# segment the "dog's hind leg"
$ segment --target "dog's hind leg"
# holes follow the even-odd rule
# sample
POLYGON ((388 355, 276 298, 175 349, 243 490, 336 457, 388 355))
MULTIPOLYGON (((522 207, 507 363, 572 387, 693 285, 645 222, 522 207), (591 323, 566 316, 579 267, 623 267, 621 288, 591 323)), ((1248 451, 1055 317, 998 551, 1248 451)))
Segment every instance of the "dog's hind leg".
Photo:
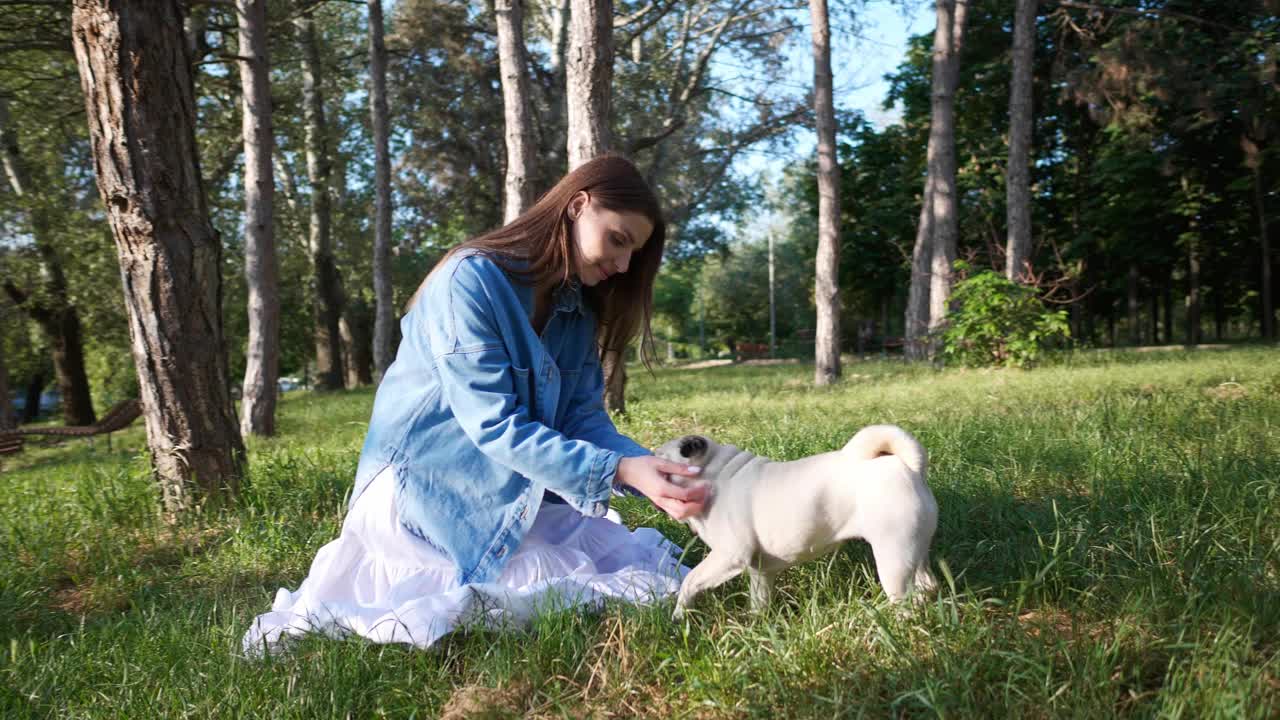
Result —
POLYGON ((672 618, 679 620, 683 617, 684 611, 696 596, 703 591, 717 586, 736 576, 749 566, 739 557, 713 550, 683 579, 672 618))
POLYGON ((771 599, 774 579, 774 575, 750 565, 747 569, 750 582, 750 593, 751 611, 758 613, 767 609, 771 599))

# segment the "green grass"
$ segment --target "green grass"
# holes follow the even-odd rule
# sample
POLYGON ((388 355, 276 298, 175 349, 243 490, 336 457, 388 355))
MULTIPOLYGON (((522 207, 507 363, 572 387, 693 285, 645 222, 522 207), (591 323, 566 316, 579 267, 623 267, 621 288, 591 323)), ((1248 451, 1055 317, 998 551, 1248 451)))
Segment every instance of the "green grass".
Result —
MULTIPOLYGON (((140 425, 105 444, 69 443, 5 459, 0 507, 0 717, 430 717, 475 706, 494 716, 762 717, 1275 717, 1280 710, 1280 350, 1244 348, 1215 352, 1077 354, 1031 372, 934 370, 888 362, 850 363, 838 387, 814 390, 809 366, 768 366, 635 372, 624 431, 650 446, 693 430, 781 460, 838 448, 863 424, 895 421, 915 433, 931 453, 930 481, 942 510, 933 559, 945 589, 918 612, 904 616, 885 604, 867 547, 859 543, 783 574, 774 606, 760 618, 748 615, 742 578, 703 597, 688 622, 672 624, 669 607, 609 606, 599 613, 548 613, 527 630, 455 632, 429 651, 309 637, 287 655, 254 663, 239 656, 239 638, 279 586, 298 587, 317 548, 336 536, 372 400, 371 390, 320 396, 291 393, 281 407, 279 438, 250 443, 252 471, 240 505, 169 529, 158 520, 140 425)), ((705 548, 641 500, 627 499, 619 507, 630 524, 657 525, 698 560, 705 548)))

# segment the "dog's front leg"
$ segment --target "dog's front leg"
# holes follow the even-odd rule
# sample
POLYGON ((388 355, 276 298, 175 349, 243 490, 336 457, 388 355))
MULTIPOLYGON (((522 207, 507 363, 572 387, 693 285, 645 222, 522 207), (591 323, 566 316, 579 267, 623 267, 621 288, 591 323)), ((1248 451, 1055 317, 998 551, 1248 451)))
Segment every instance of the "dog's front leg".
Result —
POLYGON ((673 615, 674 620, 682 619, 686 608, 690 605, 694 597, 703 591, 717 586, 741 573, 748 565, 742 558, 713 550, 686 577, 681 585, 673 615))
POLYGON ((753 566, 747 567, 750 583, 750 600, 752 612, 758 613, 766 610, 771 600, 774 578, 773 574, 753 566))

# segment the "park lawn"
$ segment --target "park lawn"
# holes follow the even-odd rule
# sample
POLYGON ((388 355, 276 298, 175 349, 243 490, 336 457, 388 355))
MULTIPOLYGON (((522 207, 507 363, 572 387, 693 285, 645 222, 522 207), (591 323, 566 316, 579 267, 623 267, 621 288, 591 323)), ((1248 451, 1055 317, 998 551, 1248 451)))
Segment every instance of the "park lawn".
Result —
MULTIPOLYGON (((849 363, 839 386, 815 391, 811 366, 791 365, 632 372, 630 411, 619 427, 648 446, 694 431, 782 460, 838 448, 862 425, 893 421, 914 432, 931 452, 930 481, 942 513, 932 557, 944 590, 912 615, 885 605, 867 547, 855 541, 829 557, 783 573, 773 607, 759 618, 747 614, 744 578, 705 595, 686 623, 672 623, 669 603, 655 607, 607 606, 599 613, 547 613, 528 630, 455 632, 429 651, 309 637, 285 655, 256 663, 240 656, 240 637, 280 586, 297 588, 317 548, 336 537, 372 401, 372 391, 285 396, 277 439, 250 441, 251 473, 238 508, 208 513, 174 529, 159 523, 139 425, 106 444, 69 443, 6 459, 0 503, 0 717, 431 717, 483 707, 493 717, 789 717, 882 716, 1021 717, 1275 717, 1280 710, 1280 349, 1244 348, 1215 352, 1081 353, 1033 371, 933 370, 890 361, 849 363)), ((697 559, 705 550, 683 526, 665 519, 640 499, 618 502, 627 523, 658 526, 697 559)))

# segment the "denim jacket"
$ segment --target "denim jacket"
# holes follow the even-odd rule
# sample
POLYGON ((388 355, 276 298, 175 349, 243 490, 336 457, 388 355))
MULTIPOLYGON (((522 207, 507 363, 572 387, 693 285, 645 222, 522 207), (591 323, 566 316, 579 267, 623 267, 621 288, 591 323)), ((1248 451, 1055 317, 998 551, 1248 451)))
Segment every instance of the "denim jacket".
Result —
POLYGON ((377 391, 372 416, 359 463, 352 503, 381 469, 394 467, 398 518, 405 528, 451 558, 461 584, 495 580, 533 523, 545 490, 549 490, 587 517, 605 514, 620 458, 647 455, 649 451, 617 432, 603 405, 603 380, 595 340, 595 316, 584 304, 578 283, 562 287, 553 299, 553 311, 540 336, 532 329, 533 289, 511 279, 494 261, 475 250, 455 253, 434 275, 401 321, 402 342, 377 391))

